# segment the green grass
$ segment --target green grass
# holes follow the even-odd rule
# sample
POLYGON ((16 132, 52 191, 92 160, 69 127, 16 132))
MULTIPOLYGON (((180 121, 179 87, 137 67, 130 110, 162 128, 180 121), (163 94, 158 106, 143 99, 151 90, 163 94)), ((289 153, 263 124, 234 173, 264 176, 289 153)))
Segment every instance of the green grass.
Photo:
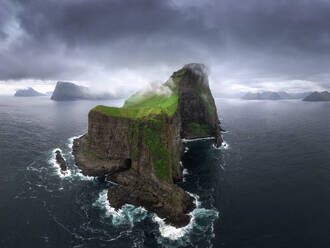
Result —
POLYGON ((202 125, 198 123, 193 122, 188 125, 189 130, 195 134, 208 134, 210 131, 209 126, 204 124, 202 124, 202 125))
POLYGON ((178 83, 181 79, 181 77, 177 77, 173 79, 175 85, 171 85, 168 83, 163 84, 167 86, 173 91, 169 96, 153 93, 143 94, 142 92, 138 92, 126 100, 124 106, 120 108, 103 106, 103 105, 96 106, 92 111, 97 111, 111 116, 127 118, 134 119, 141 118, 149 116, 155 116, 165 114, 169 116, 173 116, 177 109, 178 105, 178 83))

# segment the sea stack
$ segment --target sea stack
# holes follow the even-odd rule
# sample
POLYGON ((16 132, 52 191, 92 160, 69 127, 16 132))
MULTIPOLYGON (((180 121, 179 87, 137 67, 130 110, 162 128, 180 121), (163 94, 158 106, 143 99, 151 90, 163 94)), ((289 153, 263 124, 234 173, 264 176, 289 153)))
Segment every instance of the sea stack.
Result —
POLYGON ((220 146, 222 142, 220 125, 214 100, 210 91, 206 67, 201 64, 188 64, 173 74, 168 81, 153 91, 141 91, 128 98, 122 108, 98 106, 91 110, 88 117, 88 133, 74 141, 73 152, 77 166, 81 169, 84 175, 103 177, 119 185, 115 187, 110 187, 108 191, 108 198, 110 205, 117 209, 127 203, 143 207, 149 211, 153 212, 170 224, 179 227, 187 225, 191 219, 189 214, 195 207, 193 198, 175 183, 182 180, 182 169, 180 162, 184 148, 182 142, 183 138, 189 139, 213 137, 215 141, 216 146, 220 146))
POLYGON ((63 174, 65 174, 67 170, 67 164, 62 155, 60 150, 56 150, 55 152, 55 156, 56 162, 60 167, 62 175, 63 174))

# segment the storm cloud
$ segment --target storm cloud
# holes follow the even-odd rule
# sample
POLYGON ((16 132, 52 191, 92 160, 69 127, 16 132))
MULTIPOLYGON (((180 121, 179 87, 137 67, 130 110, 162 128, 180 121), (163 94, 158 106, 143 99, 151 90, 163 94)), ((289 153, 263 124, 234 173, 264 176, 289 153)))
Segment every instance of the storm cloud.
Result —
POLYGON ((70 80, 112 89, 137 88, 153 80, 166 80, 170 73, 184 64, 192 62, 200 62, 206 64, 210 70, 212 88, 216 93, 255 90, 281 90, 296 91, 329 89, 330 47, 330 2, 325 0, 281 0, 273 1, 255 0, 223 1, 209 0, 205 1, 191 0, 178 1, 172 0, 42 0, 0 0, 0 79, 3 84, 13 84, 29 80, 49 82, 60 80, 70 80))

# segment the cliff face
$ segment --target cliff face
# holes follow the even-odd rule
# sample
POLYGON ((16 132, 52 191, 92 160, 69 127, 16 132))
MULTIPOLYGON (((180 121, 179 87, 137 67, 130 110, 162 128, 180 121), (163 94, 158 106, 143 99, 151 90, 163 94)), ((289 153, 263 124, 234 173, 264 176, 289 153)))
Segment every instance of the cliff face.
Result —
POLYGON ((81 86, 68 82, 57 82, 54 92, 52 94, 51 99, 57 101, 69 101, 86 99, 87 100, 108 99, 114 98, 111 94, 107 93, 99 93, 93 92, 87 87, 81 86))
POLYGON ((84 136, 75 140, 73 152, 75 156, 76 163, 85 175, 100 176, 107 176, 109 180, 118 183, 120 187, 109 187, 108 196, 111 206, 119 208, 126 203, 144 207, 148 210, 156 213, 167 222, 177 226, 185 226, 191 217, 187 215, 194 207, 193 198, 174 183, 182 180, 182 169, 180 165, 180 161, 183 151, 182 138, 190 138, 215 137, 217 145, 221 145, 221 133, 215 105, 208 84, 204 65, 190 64, 172 75, 169 81, 164 84, 162 90, 167 93, 139 92, 128 99, 122 108, 98 106, 90 111, 89 118, 88 133, 84 136))
POLYGON ((220 124, 214 99, 210 90, 206 69, 204 65, 196 64, 187 64, 183 69, 173 74, 174 76, 177 75, 182 74, 182 78, 179 87, 179 108, 181 119, 181 137, 190 139, 208 137, 215 137, 217 146, 220 146, 222 142, 220 124))

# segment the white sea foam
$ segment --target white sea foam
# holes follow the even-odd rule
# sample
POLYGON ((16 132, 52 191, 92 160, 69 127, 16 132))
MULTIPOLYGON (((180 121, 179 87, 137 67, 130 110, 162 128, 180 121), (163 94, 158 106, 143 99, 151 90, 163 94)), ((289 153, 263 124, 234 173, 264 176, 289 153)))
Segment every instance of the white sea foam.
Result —
POLYGON ((220 147, 216 147, 216 145, 214 144, 211 146, 215 149, 222 150, 226 150, 230 149, 230 148, 229 144, 225 141, 223 139, 222 145, 220 147))
MULTIPOLYGON (((71 171, 73 172, 72 174, 73 176, 79 178, 80 180, 91 181, 95 179, 95 177, 91 176, 86 176, 82 174, 81 169, 79 169, 75 164, 75 166, 74 170, 71 171)), ((79 138, 83 136, 84 135, 80 135, 78 136, 74 136, 68 139, 68 143, 67 145, 69 149, 69 157, 70 155, 73 160, 74 158, 74 157, 72 153, 73 143, 74 140, 79 138)))
POLYGON ((193 194, 189 194, 195 199, 196 208, 189 214, 191 217, 189 224, 186 226, 181 228, 177 228, 173 226, 166 224, 163 219, 162 219, 155 215, 154 216, 153 220, 158 223, 159 227, 159 230, 162 237, 173 241, 181 239, 191 232, 194 229, 202 230, 206 230, 209 227, 213 228, 213 224, 214 220, 218 217, 218 212, 215 210, 205 209, 200 207, 201 203, 198 196, 193 194), (197 223, 199 223, 201 219, 206 218, 210 218, 210 222, 207 222, 206 226, 199 226, 201 225, 197 223))
POLYGON ((55 168, 55 172, 59 177, 63 178, 70 177, 72 173, 71 174, 71 170, 67 169, 66 171, 62 171, 59 165, 56 161, 56 151, 60 151, 62 154, 62 150, 59 148, 55 148, 52 152, 52 154, 49 160, 48 159, 49 164, 53 166, 55 168))
POLYGON ((136 207, 132 205, 128 204, 126 204, 121 208, 118 210, 110 206, 107 196, 107 190, 104 190, 99 193, 99 196, 97 200, 93 204, 93 206, 98 207, 105 210, 105 213, 106 217, 111 217, 113 225, 129 225, 133 227, 135 222, 138 222, 144 219, 148 216, 148 212, 142 207, 136 207))
POLYGON ((187 168, 184 168, 183 171, 183 182, 187 182, 186 181, 185 175, 186 177, 189 173, 187 168))
POLYGON ((185 153, 187 153, 189 151, 189 147, 185 147, 184 152, 185 153))
POLYGON ((201 138, 189 139, 182 139, 182 142, 185 143, 197 141, 204 140, 212 140, 216 138, 212 137, 203 137, 205 138, 201 138))
POLYGON ((83 136, 84 135, 80 135, 78 136, 74 136, 68 139, 69 143, 68 141, 68 146, 71 151, 72 151, 73 146, 73 142, 74 140, 79 138, 83 136))

